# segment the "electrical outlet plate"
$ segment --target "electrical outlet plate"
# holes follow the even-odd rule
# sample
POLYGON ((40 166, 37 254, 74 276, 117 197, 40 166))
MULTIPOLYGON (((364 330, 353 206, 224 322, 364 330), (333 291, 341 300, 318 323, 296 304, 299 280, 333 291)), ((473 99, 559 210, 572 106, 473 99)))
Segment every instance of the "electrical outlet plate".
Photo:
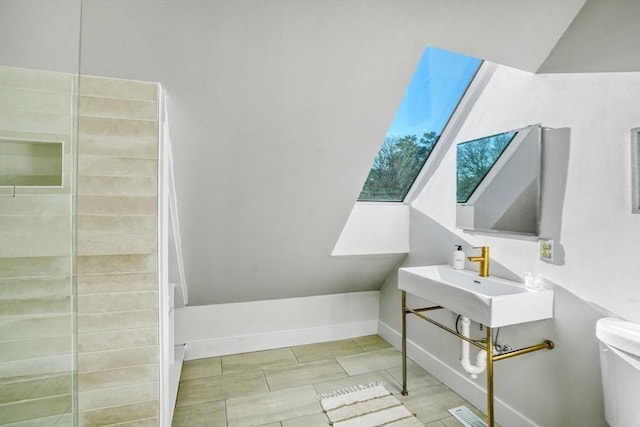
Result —
POLYGON ((539 243, 540 253, 540 259, 543 261, 549 262, 553 262, 553 240, 540 239, 539 243))

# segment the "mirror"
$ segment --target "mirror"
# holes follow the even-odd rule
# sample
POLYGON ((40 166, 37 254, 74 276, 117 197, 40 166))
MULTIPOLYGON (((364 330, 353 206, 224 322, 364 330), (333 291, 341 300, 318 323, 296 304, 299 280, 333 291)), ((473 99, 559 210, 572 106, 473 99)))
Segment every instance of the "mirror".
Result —
POLYGON ((540 212, 541 164, 541 128, 538 124, 465 142, 458 143, 456 168, 457 174, 457 209, 456 226, 465 230, 516 234, 537 236, 540 212))

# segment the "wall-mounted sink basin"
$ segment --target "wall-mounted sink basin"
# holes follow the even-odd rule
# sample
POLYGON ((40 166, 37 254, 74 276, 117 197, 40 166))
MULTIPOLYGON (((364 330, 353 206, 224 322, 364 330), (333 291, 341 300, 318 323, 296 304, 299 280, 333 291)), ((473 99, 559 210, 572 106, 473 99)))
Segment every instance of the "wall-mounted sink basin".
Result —
POLYGON ((498 327, 544 319, 553 318, 553 290, 542 289, 538 290, 526 288, 523 284, 496 277, 480 277, 474 272, 466 270, 454 270, 449 264, 428 266, 400 268, 398 275, 398 288, 416 296, 490 327, 498 327))

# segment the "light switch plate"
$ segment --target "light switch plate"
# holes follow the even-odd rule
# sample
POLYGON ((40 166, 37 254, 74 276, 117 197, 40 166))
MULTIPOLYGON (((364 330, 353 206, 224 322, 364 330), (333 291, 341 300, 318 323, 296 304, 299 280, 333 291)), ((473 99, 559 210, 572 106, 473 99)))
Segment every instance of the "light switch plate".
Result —
POLYGON ((540 259, 543 261, 549 262, 553 262, 553 240, 546 240, 542 239, 539 241, 540 255, 540 259))

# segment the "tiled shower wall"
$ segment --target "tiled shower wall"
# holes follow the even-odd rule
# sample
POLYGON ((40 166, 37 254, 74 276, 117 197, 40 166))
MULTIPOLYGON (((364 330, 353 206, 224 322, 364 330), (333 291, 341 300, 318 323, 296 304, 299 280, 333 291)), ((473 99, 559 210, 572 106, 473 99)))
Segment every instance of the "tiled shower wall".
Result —
POLYGON ((158 84, 82 76, 80 85, 78 129, 77 200, 75 224, 72 220, 71 171, 73 167, 72 145, 74 129, 74 81, 71 75, 0 67, 0 137, 64 141, 63 188, 18 189, 16 197, 8 196, 10 189, 0 187, 0 425, 29 421, 34 425, 72 425, 73 397, 73 260, 77 262, 76 293, 77 420, 79 426, 129 425, 158 426, 158 360, 157 257, 156 227, 157 223, 158 84), (77 229, 76 258, 72 252, 74 224, 77 229))
POLYGON ((158 361, 157 226, 158 90, 158 84, 89 77, 80 77, 77 212, 77 304, 78 396, 79 426, 99 426, 135 422, 135 426, 158 426, 158 361))
MULTIPOLYGON (((0 424, 4 425, 34 420, 31 425, 72 425, 73 360, 72 273, 72 175, 73 165, 72 146, 74 130, 73 75, 0 67, 0 141, 46 141, 63 143, 63 185, 55 187, 19 187, 15 189, 5 186, 0 188, 0 424)), ((0 162, 0 174, 5 175, 18 164, 27 160, 21 155, 4 150, 0 162)))

